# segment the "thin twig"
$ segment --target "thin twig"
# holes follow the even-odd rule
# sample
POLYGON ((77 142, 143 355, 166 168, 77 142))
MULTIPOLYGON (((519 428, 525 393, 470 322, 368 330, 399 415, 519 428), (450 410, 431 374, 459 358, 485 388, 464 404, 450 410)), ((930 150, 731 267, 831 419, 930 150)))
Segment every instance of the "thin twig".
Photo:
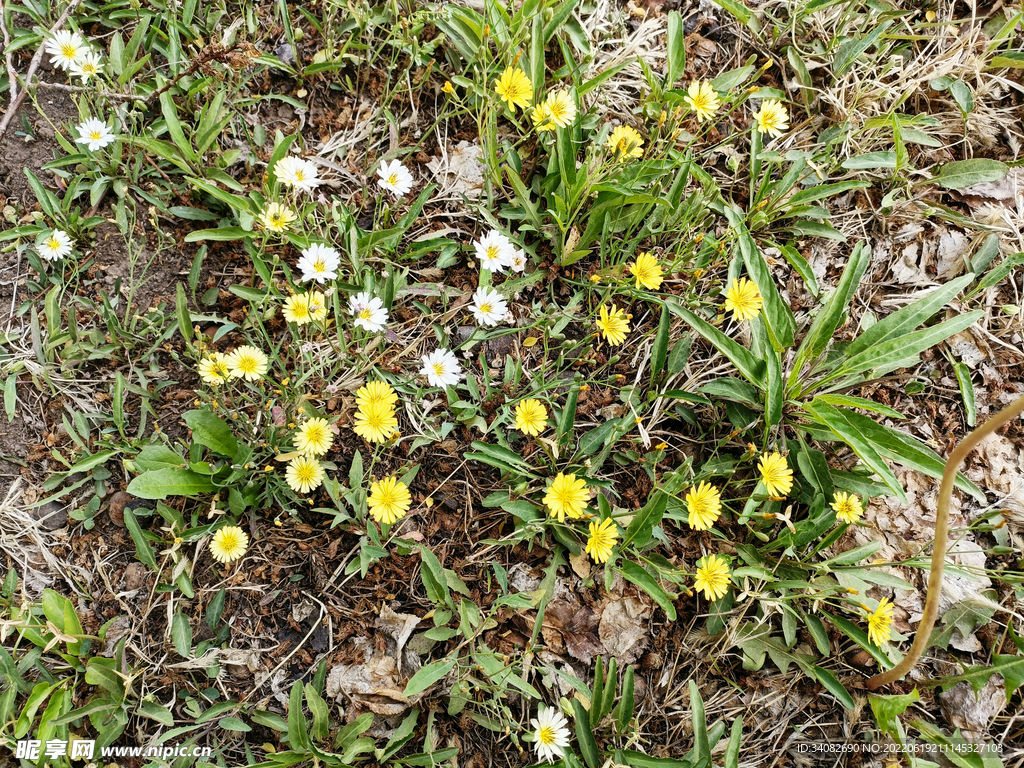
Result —
POLYGON ((865 684, 870 691, 901 679, 912 669, 927 648, 938 613, 947 544, 949 521, 949 508, 957 471, 964 460, 983 439, 1011 421, 1024 411, 1024 397, 1021 397, 971 432, 954 449, 946 463, 940 487, 937 508, 934 545, 927 593, 924 610, 913 644, 901 663, 892 669, 869 678, 865 684))
POLYGON ((55 23, 41 42, 29 65, 22 91, 16 97, 12 99, 0 125, 0 139, 4 136, 14 117, 28 93, 32 79, 41 62, 47 42, 62 28, 69 17, 82 0, 71 0, 68 6, 55 23))
POLYGON ((11 42, 9 32, 6 23, 6 12, 7 8, 5 0, 0 0, 0 30, 2 30, 3 41, 7 71, 9 82, 9 96, 12 102, 16 99, 18 94, 17 83, 17 74, 14 68, 13 57, 13 53, 10 49, 11 42))
POLYGON ((108 91, 95 91, 91 88, 44 81, 39 79, 35 84, 36 87, 46 89, 54 90, 71 93, 84 93, 82 92, 96 93, 104 98, 112 100, 129 101, 145 101, 147 97, 131 94, 124 94, 108 91))

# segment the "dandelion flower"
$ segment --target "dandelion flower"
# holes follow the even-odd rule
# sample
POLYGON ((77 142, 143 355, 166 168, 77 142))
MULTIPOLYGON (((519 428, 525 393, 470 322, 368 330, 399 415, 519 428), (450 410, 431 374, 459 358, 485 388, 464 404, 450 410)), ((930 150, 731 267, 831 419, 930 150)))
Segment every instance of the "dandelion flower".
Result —
POLYGON ((89 48, 79 33, 66 30, 57 31, 46 43, 46 51, 52 55, 51 63, 62 69, 68 69, 70 65, 82 58, 89 48))
POLYGON ((473 303, 470 310, 477 322, 483 326, 495 326, 504 318, 507 312, 507 303, 503 296, 493 288, 485 287, 479 287, 473 296, 473 303))
POLYGON ((211 352, 209 356, 201 360, 198 365, 198 372, 203 382, 213 385, 218 385, 228 380, 231 376, 227 361, 227 357, 217 352, 211 352))
POLYGON ((550 112, 546 103, 542 102, 534 107, 531 111, 530 116, 535 127, 538 132, 554 130, 555 126, 550 121, 550 112))
POLYGON ((377 523, 391 525, 403 517, 411 506, 411 495, 406 485, 398 480, 394 475, 372 483, 367 502, 370 514, 377 523))
POLYGON ((421 358, 423 365, 421 372, 431 386, 444 387, 455 385, 462 377, 462 372, 457 358, 454 353, 447 349, 438 349, 421 358))
POLYGON ((227 356, 226 362, 231 378, 243 378, 249 381, 255 381, 267 373, 270 365, 267 356, 259 349, 249 345, 244 345, 237 348, 227 356))
POLYGON ((372 402, 358 408, 354 419, 353 428, 357 435, 375 443, 383 443, 397 431, 397 420, 394 410, 387 402, 372 402))
POLYGON ((511 264, 515 249, 511 242, 503 234, 496 230, 492 230, 474 243, 474 249, 477 257, 481 263, 481 267, 495 273, 500 273, 511 264))
POLYGON ((695 112, 699 122, 703 122, 714 116, 719 109, 721 102, 712 85, 708 80, 691 82, 687 90, 687 94, 683 100, 695 112))
POLYGON ((300 191, 312 191, 319 185, 318 170, 317 166, 310 161, 294 156, 287 156, 277 161, 274 167, 274 172, 279 182, 300 191))
POLYGON ((308 456, 320 456, 326 454, 333 444, 333 433, 327 420, 322 418, 311 418, 300 427, 294 437, 294 446, 301 453, 308 456))
POLYGON ((83 83, 88 81, 93 77, 98 75, 102 69, 102 59, 99 53, 92 51, 86 51, 78 60, 74 61, 70 64, 70 70, 71 74, 80 78, 83 83))
POLYGON ((413 179, 409 170, 398 159, 381 164, 377 171, 379 177, 378 184, 381 188, 394 194, 396 198, 401 198, 411 190, 413 185, 413 179))
POLYGON ((618 539, 618 532, 614 521, 610 518, 599 523, 591 522, 589 526, 589 537, 584 551, 597 563, 603 563, 607 562, 618 539))
POLYGON ((110 129, 103 121, 96 118, 90 118, 76 127, 80 137, 75 142, 86 144, 89 151, 94 151, 104 148, 117 139, 110 129))
POLYGON ((290 295, 285 301, 282 311, 287 322, 296 324, 300 326, 309 323, 312 319, 310 309, 308 293, 290 295))
POLYGON ((617 126, 612 131, 605 145, 611 154, 618 158, 619 162, 625 162, 631 158, 640 158, 643 154, 643 140, 638 131, 628 126, 617 126))
POLYGON ((756 284, 746 278, 739 278, 731 282, 727 290, 724 309, 733 313, 734 321, 748 321, 757 317, 763 305, 763 300, 756 284))
POLYGON ((622 309, 612 305, 610 312, 607 305, 603 305, 600 309, 596 324, 601 334, 611 346, 619 346, 625 341, 626 335, 630 330, 629 318, 622 309))
POLYGON ((861 500, 856 494, 849 494, 842 492, 838 492, 834 494, 834 500, 830 505, 836 512, 837 519, 844 523, 852 524, 859 520, 863 514, 863 509, 861 500))
POLYGON ((772 137, 780 137, 789 127, 789 116, 785 107, 779 100, 769 99, 762 102, 760 109, 754 116, 757 130, 772 137))
POLYGON ((516 106, 526 108, 532 99, 533 93, 532 82, 520 68, 510 66, 505 69, 495 83, 495 90, 499 97, 507 103, 509 109, 514 113, 516 106))
POLYGON ((510 270, 514 272, 520 273, 525 270, 526 262, 527 261, 525 252, 523 250, 514 248, 512 256, 509 265, 510 270))
POLYGON ((40 256, 48 261, 55 261, 63 258, 69 255, 72 250, 72 241, 65 231, 54 229, 45 237, 41 241, 37 246, 40 256))
POLYGON ((249 542, 248 535, 238 526, 225 526, 218 529, 214 534, 210 544, 210 551, 213 558, 222 563, 230 563, 242 557, 246 552, 249 542))
POLYGON ((321 244, 314 244, 303 250, 296 266, 302 273, 301 282, 315 281, 321 283, 337 278, 337 270, 340 264, 340 256, 337 250, 332 247, 321 244))
POLYGON ((570 734, 567 721, 563 715, 555 708, 539 707, 537 718, 531 719, 531 724, 534 729, 532 735, 539 760, 543 760, 549 763, 554 763, 556 758, 562 758, 565 750, 569 745, 570 734))
POLYGON ((789 467, 784 456, 777 452, 764 454, 759 461, 758 468, 765 486, 770 497, 777 498, 783 498, 791 491, 793 484, 793 472, 789 467))
POLYGON ((709 530, 721 514, 720 493, 716 487, 703 481, 698 485, 690 488, 685 497, 685 502, 688 513, 688 523, 694 530, 709 530))
POLYGON ((694 585, 695 589, 703 593, 705 598, 710 601, 716 601, 724 597, 728 590, 730 579, 728 563, 726 558, 716 555, 702 557, 698 562, 694 585))
POLYGON ((566 475, 559 472, 547 490, 543 502, 548 509, 550 517, 557 517, 560 522, 564 522, 566 516, 575 519, 581 519, 589 498, 589 490, 584 480, 576 478, 575 474, 566 475))
POLYGON ((392 408, 398 400, 398 396, 394 389, 385 381, 376 380, 368 382, 356 391, 356 404, 358 409, 366 409, 369 405, 380 404, 392 408))
POLYGON ((575 119, 577 112, 576 104, 570 92, 564 88, 550 94, 545 101, 546 113, 546 118, 550 126, 544 130, 552 130, 556 127, 561 128, 569 126, 575 119))
POLYGON ((893 623, 893 617, 894 607, 888 598, 883 598, 879 603, 876 609, 867 616, 869 641, 880 647, 890 639, 890 629, 893 623))
POLYGON ((638 252, 634 261, 626 265, 635 279, 637 288, 643 287, 652 290, 658 290, 663 282, 662 269, 656 258, 647 252, 638 252))
POLYGON ((360 327, 370 332, 379 332, 384 328, 389 316, 388 310, 384 308, 382 299, 375 297, 371 297, 368 292, 360 292, 349 299, 349 310, 356 318, 354 322, 356 326, 360 327))
POLYGON ((290 461, 286 471, 286 481, 293 490, 299 493, 307 493, 317 488, 323 483, 324 471, 322 466, 316 458, 311 456, 299 456, 290 461))
POLYGON ((274 202, 270 202, 259 215, 259 221, 265 229, 275 232, 283 232, 288 229, 289 224, 297 219, 297 214, 285 205, 274 202))
POLYGON ((546 428, 546 422, 548 415, 547 410, 541 401, 534 399, 526 399, 517 404, 515 411, 515 427, 526 435, 537 436, 546 428))

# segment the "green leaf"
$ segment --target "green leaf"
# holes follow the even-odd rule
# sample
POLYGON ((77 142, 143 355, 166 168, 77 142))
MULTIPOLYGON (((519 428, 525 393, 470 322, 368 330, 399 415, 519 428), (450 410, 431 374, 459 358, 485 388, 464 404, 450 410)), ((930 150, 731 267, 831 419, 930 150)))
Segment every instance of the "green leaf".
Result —
POLYGON ((634 668, 632 665, 627 667, 626 671, 623 678, 622 689, 617 718, 620 732, 624 733, 633 717, 635 706, 635 695, 634 668))
POLYGON ((586 709, 578 698, 573 698, 572 703, 574 714, 574 724, 580 751, 588 768, 600 768, 601 763, 599 751, 592 730, 589 714, 586 709))
POLYGON ((976 665, 968 667, 963 674, 950 677, 943 677, 941 681, 943 690, 947 690, 957 682, 965 681, 971 684, 975 692, 979 691, 985 686, 992 675, 1000 674, 1004 678, 1007 701, 1008 703, 1014 692, 1024 684, 1024 657, 1013 655, 994 654, 992 667, 984 665, 976 665))
POLYGON ((651 537, 654 528, 661 520, 667 507, 669 495, 656 488, 651 494, 646 503, 633 517, 625 533, 620 551, 628 544, 632 543, 635 547, 642 548, 647 544, 651 537))
POLYGON ((184 284, 179 282, 176 287, 176 313, 179 329, 186 342, 191 342, 193 335, 193 330, 191 318, 187 306, 187 302, 184 284))
POLYGON ((424 665, 414 674, 405 687, 404 694, 407 698, 427 689, 442 679, 453 669, 457 658, 447 658, 442 660, 424 665))
POLYGON ((16 388, 18 375, 12 373, 6 379, 4 385, 4 407, 9 422, 13 421, 17 402, 17 397, 16 388))
POLYGON ((288 735, 289 745, 295 750, 308 749, 310 745, 307 722, 302 712, 304 687, 301 680, 296 680, 290 689, 289 702, 287 709, 288 735))
POLYGON ((967 424, 972 427, 976 425, 977 419, 977 414, 975 392, 970 370, 966 364, 959 362, 954 364, 954 370, 960 389, 965 408, 967 424))
POLYGON ((867 188, 873 185, 868 181, 844 181, 831 184, 820 184, 800 191, 796 193, 786 201, 788 206, 793 207, 800 205, 804 205, 821 200, 855 189, 867 188))
POLYGON ((626 579, 642 589, 650 595, 666 613, 667 618, 671 621, 675 621, 677 616, 672 596, 661 587, 654 578, 645 569, 629 560, 624 560, 621 569, 622 574, 626 579))
POLYGON ((673 300, 666 299, 665 304, 673 314, 681 318, 725 356, 736 366, 741 375, 756 386, 763 383, 765 364, 756 358, 745 348, 713 326, 673 300))
POLYGON ((136 477, 128 484, 127 492, 139 498, 162 500, 170 496, 194 496, 215 491, 215 487, 208 476, 201 475, 189 469, 165 467, 161 469, 147 471, 136 477))
MULTIPOLYGON (((131 509, 126 507, 123 511, 123 515, 125 523, 134 542, 137 550, 138 560, 148 566, 153 571, 158 570, 155 556, 153 550, 145 536, 143 531, 131 509)), ((129 493, 134 493, 131 489, 131 484, 129 484, 129 493)))
POLYGON ((187 233, 184 239, 185 242, 216 241, 230 241, 253 237, 253 232, 237 227, 223 227, 219 228, 197 230, 187 233))
POLYGON ((843 617, 823 611, 823 615, 832 622, 834 626, 852 640, 876 660, 883 669, 888 670, 895 666, 892 660, 879 648, 870 641, 866 632, 855 624, 843 617))
POLYGON ((708 736, 706 712, 703 701, 696 683, 692 680, 688 681, 691 711, 691 720, 694 733, 693 761, 694 765, 700 765, 705 760, 710 760, 711 748, 708 736))
POLYGON ((179 611, 175 613, 172 621, 171 634, 173 644, 178 654, 184 658, 188 659, 191 653, 192 645, 192 630, 187 617, 179 611))
POLYGON ((142 701, 136 711, 137 714, 155 721, 169 728, 173 727, 175 723, 173 714, 169 708, 155 701, 142 701))
POLYGON ((210 411, 204 410, 190 410, 183 415, 183 419, 192 431, 193 440, 224 456, 234 458, 238 451, 238 444, 229 425, 219 417, 210 411))
POLYGON ((671 311, 666 307, 662 305, 658 330, 652 350, 650 367, 652 378, 657 379, 662 377, 666 362, 670 331, 671 311))
POLYGON ((999 181, 1005 176, 1009 169, 1007 165, 996 160, 980 158, 951 162, 942 166, 934 182, 945 189, 961 190, 982 183, 999 181))
POLYGON ((758 287, 763 300, 763 310, 761 315, 767 327, 772 345, 778 353, 794 344, 795 320, 787 302, 783 301, 767 263, 747 229, 738 211, 728 206, 723 210, 732 227, 738 234, 737 245, 747 270, 758 287))
POLYGON ((832 673, 821 667, 813 664, 809 664, 809 668, 814 677, 845 707, 852 712, 856 707, 856 703, 850 694, 832 673))
POLYGON ((864 170, 895 169, 897 165, 896 153, 892 151, 880 151, 867 153, 848 158, 841 163, 841 167, 848 170, 864 170))
POLYGON ((184 459, 167 447, 160 445, 154 445, 143 448, 137 455, 134 460, 135 465, 143 471, 171 467, 181 467, 186 463, 184 459))
POLYGON ((866 51, 873 46, 893 22, 887 19, 866 35, 862 37, 848 39, 837 46, 832 65, 833 74, 838 78, 845 74, 866 51))
POLYGON ((229 716, 223 718, 218 721, 217 725, 222 728, 229 731, 246 733, 252 731, 251 727, 237 717, 229 716))

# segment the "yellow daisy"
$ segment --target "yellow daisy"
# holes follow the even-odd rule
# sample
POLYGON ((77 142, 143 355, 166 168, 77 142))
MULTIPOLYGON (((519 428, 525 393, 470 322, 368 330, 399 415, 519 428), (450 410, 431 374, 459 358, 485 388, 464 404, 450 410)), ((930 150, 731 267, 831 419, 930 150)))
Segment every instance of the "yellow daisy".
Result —
POLYGON ((716 487, 703 481, 697 486, 691 487, 685 497, 685 502, 688 512, 688 524, 696 530, 708 530, 720 516, 721 512, 720 493, 716 487))
POLYGON ((532 99, 533 93, 533 86, 531 81, 521 69, 510 66, 505 69, 495 83, 495 90, 501 99, 506 102, 510 110, 514 113, 516 106, 526 108, 532 99))
POLYGON ((275 202, 267 205, 259 216, 259 220, 265 229, 275 232, 282 232, 286 230, 291 222, 295 221, 297 217, 296 213, 286 206, 275 202))
POLYGON ((398 400, 398 396, 394 389, 386 382, 379 380, 374 380, 367 383, 359 388, 356 393, 356 404, 358 409, 364 409, 371 404, 376 404, 381 403, 392 409, 398 400))
POLYGON ((731 282, 727 290, 724 310, 733 312, 733 319, 739 321, 748 321, 757 317, 763 305, 763 300, 756 284, 745 278, 740 278, 731 282))
POLYGON ((861 500, 856 494, 849 494, 842 492, 838 492, 834 494, 834 500, 830 505, 836 512, 837 519, 842 522, 851 524, 860 519, 863 514, 863 509, 861 500))
POLYGON ((321 323, 327 318, 327 305, 325 295, 318 291, 312 291, 306 294, 306 298, 309 315, 313 321, 321 323))
POLYGON ((638 252, 634 261, 627 264, 628 269, 635 279, 637 288, 643 287, 652 290, 658 290, 663 282, 662 269, 656 258, 646 252, 638 252))
POLYGON ((785 106, 779 100, 769 99, 762 102, 760 109, 754 116, 756 127, 761 133, 765 133, 773 137, 780 137, 789 127, 789 117, 785 106))
POLYGON ((282 311, 287 322, 302 325, 309 323, 312 319, 310 309, 308 294, 294 294, 286 298, 282 311))
POLYGON ((213 558, 222 563, 230 563, 242 557, 246 552, 249 541, 247 534, 240 528, 236 526, 225 526, 218 529, 214 534, 210 544, 210 551, 213 558))
POLYGON ((534 107, 531 111, 530 116, 535 127, 538 132, 554 130, 555 126, 549 122, 550 114, 546 103, 542 102, 534 107))
MULTIPOLYGON (((893 617, 894 607, 888 598, 883 598, 879 603, 876 609, 867 616, 869 640, 879 647, 890 640, 890 629, 893 623, 893 617)), ((865 610, 869 610, 866 606, 862 606, 865 610)))
POLYGON ((706 600, 716 601, 725 596, 728 591, 730 580, 728 562, 726 558, 716 555, 702 557, 698 562, 694 583, 695 589, 703 593, 706 600))
POLYGON ((597 563, 603 563, 607 562, 618 539, 618 533, 615 521, 610 518, 599 523, 591 522, 589 526, 589 537, 584 551, 597 563))
POLYGON ((404 516, 411 506, 411 495, 406 485, 398 480, 395 476, 390 476, 372 484, 367 502, 370 514, 377 523, 391 525, 404 516))
POLYGON ((294 437, 294 446, 301 453, 308 456, 318 456, 326 454, 333 444, 333 433, 327 420, 322 418, 311 418, 300 427, 294 437))
POLYGON ((261 350, 249 345, 244 345, 237 348, 227 356, 225 361, 232 378, 243 378, 249 381, 255 381, 267 373, 269 366, 268 358, 261 350))
POLYGON ((322 466, 316 458, 309 456, 300 456, 291 460, 286 471, 286 481, 293 490, 300 493, 307 493, 319 487, 322 483, 324 476, 324 471, 322 466))
POLYGON ((693 81, 687 89, 687 94, 683 100, 696 114, 698 121, 702 122, 713 117, 720 108, 721 102, 712 85, 709 81, 693 81))
POLYGON ((218 385, 226 381, 230 376, 230 371, 227 364, 227 357, 217 352, 211 352, 209 356, 201 360, 198 365, 198 371, 201 378, 205 383, 213 385, 218 385))
POLYGON ((372 442, 383 443, 397 431, 397 419, 391 406, 383 402, 369 403, 364 407, 358 409, 355 418, 353 429, 358 435, 372 442))
POLYGON ((547 490, 543 502, 548 509, 550 517, 557 517, 560 522, 564 522, 566 516, 575 519, 581 519, 589 498, 589 490, 584 480, 576 478, 575 474, 566 475, 559 472, 547 490))
POLYGON ((629 320, 632 315, 626 315, 624 310, 613 305, 610 312, 607 305, 603 305, 600 309, 596 324, 601 334, 611 346, 619 346, 625 341, 626 335, 630 330, 629 320))
POLYGON ((518 430, 530 436, 538 436, 546 427, 546 422, 548 415, 545 405, 536 399, 525 399, 516 405, 515 414, 516 419, 515 425, 518 430))
POLYGON ((784 498, 793 488, 793 472, 789 467, 785 457, 778 452, 764 453, 759 461, 758 468, 765 486, 770 497, 775 498, 784 498))
POLYGON ((639 132, 628 126, 617 126, 612 131, 606 143, 609 152, 618 158, 619 162, 625 162, 631 158, 640 158, 643 154, 643 140, 639 132))

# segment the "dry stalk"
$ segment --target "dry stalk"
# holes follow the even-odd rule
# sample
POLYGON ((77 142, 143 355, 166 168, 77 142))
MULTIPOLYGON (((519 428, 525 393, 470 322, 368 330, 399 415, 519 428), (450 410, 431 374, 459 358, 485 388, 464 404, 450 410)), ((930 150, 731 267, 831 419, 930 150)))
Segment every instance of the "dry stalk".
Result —
POLYGON ((1024 411, 1024 397, 1021 397, 967 435, 952 452, 945 466, 938 498, 935 535, 928 588, 923 615, 911 647, 902 661, 892 669, 869 678, 865 683, 868 690, 874 690, 903 678, 915 665, 927 647, 937 617, 945 562, 949 524, 949 508, 957 471, 964 460, 983 439, 1011 421, 1024 411))

